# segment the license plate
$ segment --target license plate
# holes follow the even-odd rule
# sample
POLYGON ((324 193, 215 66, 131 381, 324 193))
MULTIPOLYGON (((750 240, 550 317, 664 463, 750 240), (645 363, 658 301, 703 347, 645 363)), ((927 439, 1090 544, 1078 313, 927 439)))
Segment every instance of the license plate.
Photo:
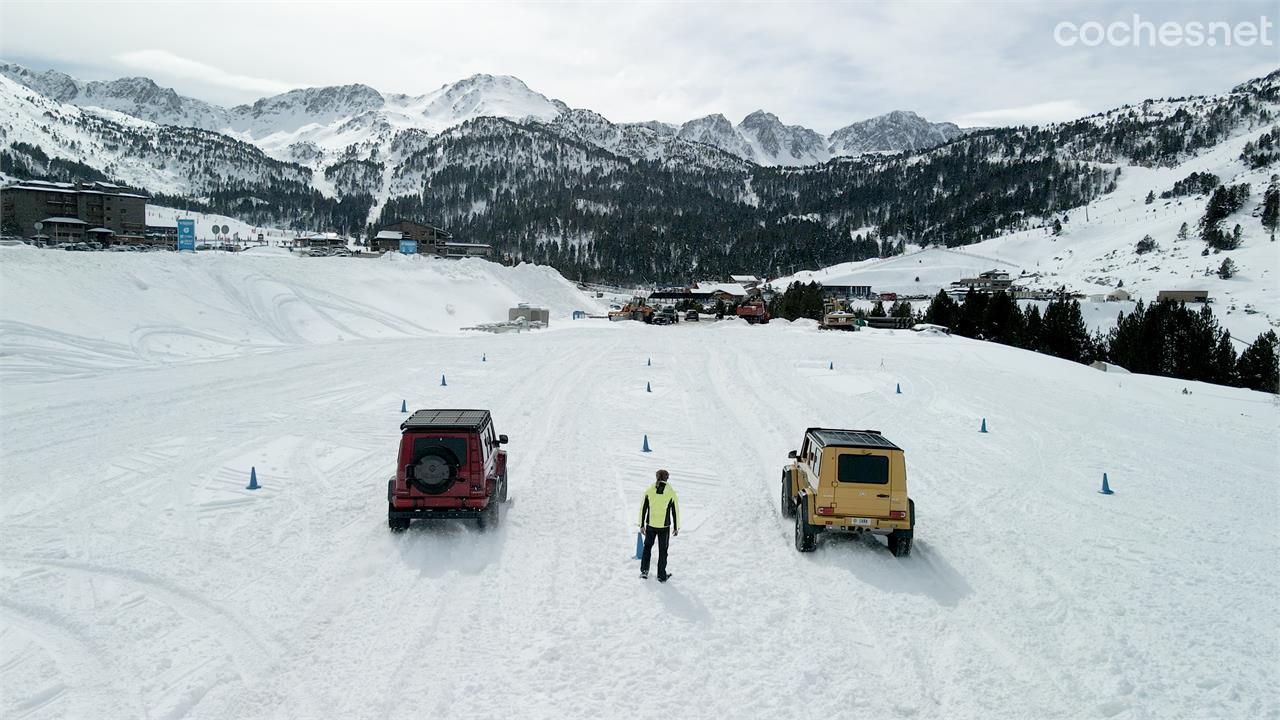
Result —
POLYGON ((869 526, 872 524, 872 520, 868 518, 852 518, 851 524, 861 526, 869 526))

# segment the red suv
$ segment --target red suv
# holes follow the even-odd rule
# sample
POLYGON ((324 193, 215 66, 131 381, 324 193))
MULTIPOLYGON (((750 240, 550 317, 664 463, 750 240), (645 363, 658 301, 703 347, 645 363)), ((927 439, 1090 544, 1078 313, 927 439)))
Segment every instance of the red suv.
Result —
POLYGON ((480 529, 497 528, 501 518, 501 504, 507 501, 507 453, 499 447, 508 442, 507 435, 496 435, 489 410, 424 409, 415 412, 401 424, 402 434, 395 477, 388 481, 388 524, 392 531, 405 531, 413 518, 475 519, 480 529))

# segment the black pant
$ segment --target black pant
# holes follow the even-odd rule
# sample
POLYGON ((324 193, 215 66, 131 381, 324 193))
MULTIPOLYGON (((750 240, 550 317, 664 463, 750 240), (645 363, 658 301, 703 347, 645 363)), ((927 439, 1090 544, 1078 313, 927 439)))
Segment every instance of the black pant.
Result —
POLYGON ((657 540, 659 553, 657 571, 659 577, 666 577, 667 556, 670 531, 668 527, 657 528, 650 526, 646 526, 646 530, 641 563, 641 572, 647 574, 650 566, 651 552, 655 539, 657 540))

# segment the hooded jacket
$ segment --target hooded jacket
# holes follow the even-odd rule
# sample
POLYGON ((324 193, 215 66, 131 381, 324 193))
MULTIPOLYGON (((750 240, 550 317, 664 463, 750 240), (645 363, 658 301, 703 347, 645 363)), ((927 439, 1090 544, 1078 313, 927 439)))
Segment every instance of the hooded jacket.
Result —
POLYGON ((678 501, 674 489, 669 482, 657 482, 647 488, 640 513, 639 523, 642 527, 646 525, 656 528, 664 528, 669 526, 678 534, 678 518, 679 514, 678 501))

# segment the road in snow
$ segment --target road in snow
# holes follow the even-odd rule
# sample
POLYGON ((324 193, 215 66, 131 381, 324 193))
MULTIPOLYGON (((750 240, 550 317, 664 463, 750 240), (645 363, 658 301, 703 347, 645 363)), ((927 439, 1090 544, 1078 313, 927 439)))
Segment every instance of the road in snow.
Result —
MULTIPOLYGON (((442 334, 298 342, 197 362, 174 357, 76 364, 66 338, 43 366, 29 316, 20 364, 2 357, 0 431, 0 716, 7 718, 794 717, 1275 718, 1280 583, 1275 576, 1279 408, 1271 395, 1162 378, 1108 374, 1057 359, 961 338, 899 332, 821 333, 808 323, 748 327, 735 321, 663 328, 601 321, 558 321, 549 332, 502 336, 442 334), (876 539, 824 538, 816 554, 799 555, 778 509, 779 470, 807 424, 879 429, 904 448, 919 520, 913 557, 895 560, 876 539), (412 407, 488 407, 510 440, 512 504, 500 531, 486 535, 456 522, 417 526, 398 536, 385 528, 385 482, 392 470, 402 398, 412 407), (640 493, 658 466, 668 468, 681 498, 685 531, 673 541, 671 583, 641 582, 631 558, 640 493), (256 466, 262 490, 245 491, 250 466, 256 466), (1104 470, 1117 494, 1096 493, 1104 470), (655 452, 639 451, 646 432, 655 452)), ((362 278, 329 286, 331 308, 369 282, 362 278)), ((172 258, 174 275, 199 278, 218 269, 172 258)), ((14 295, 4 295, 4 342, 13 330, 14 295)), ((253 278, 283 267, 259 258, 253 278)))

